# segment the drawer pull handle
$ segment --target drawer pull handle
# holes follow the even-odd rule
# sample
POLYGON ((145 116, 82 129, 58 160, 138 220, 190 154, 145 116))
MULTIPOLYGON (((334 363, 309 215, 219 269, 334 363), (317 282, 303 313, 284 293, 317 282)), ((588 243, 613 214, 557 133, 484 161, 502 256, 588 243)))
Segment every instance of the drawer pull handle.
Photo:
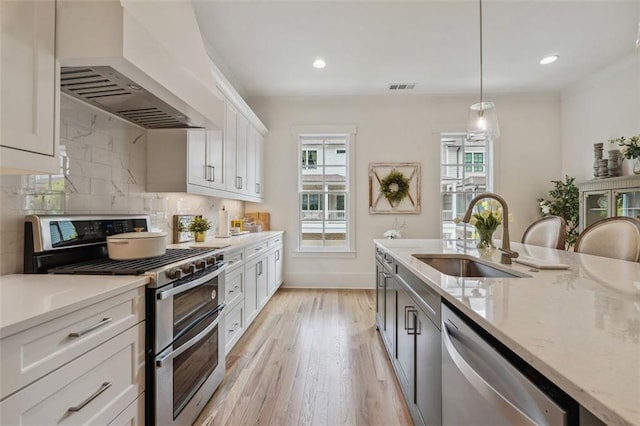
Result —
POLYGON ((70 412, 78 412, 104 392, 110 387, 112 386, 112 383, 108 382, 104 382, 98 390, 79 405, 68 408, 69 413, 70 412))
POLYGON ((77 338, 83 336, 83 335, 93 331, 107 324, 112 321, 112 318, 108 317, 104 318, 99 322, 83 330, 82 331, 69 333, 69 337, 72 338, 77 338))

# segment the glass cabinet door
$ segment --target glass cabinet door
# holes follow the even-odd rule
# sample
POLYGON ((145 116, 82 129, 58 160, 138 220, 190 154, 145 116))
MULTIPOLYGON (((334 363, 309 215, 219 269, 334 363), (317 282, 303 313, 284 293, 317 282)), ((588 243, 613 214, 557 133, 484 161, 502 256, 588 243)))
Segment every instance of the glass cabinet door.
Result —
POLYGON ((618 191, 614 191, 615 207, 614 206, 616 216, 624 216, 636 218, 640 218, 640 190, 620 190, 618 191))
POLYGON ((584 203, 583 212, 584 222, 583 227, 587 227, 595 222, 606 218, 610 216, 610 202, 609 191, 603 191, 601 192, 588 192, 584 193, 584 203))

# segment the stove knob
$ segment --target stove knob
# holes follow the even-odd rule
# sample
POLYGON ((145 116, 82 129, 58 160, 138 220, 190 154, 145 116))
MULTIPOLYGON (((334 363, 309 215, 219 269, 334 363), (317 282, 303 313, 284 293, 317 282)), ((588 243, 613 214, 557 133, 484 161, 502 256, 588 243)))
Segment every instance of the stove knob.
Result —
POLYGON ((208 265, 214 265, 216 262, 216 258, 215 256, 211 256, 206 258, 206 261, 208 265))
POLYGON ((181 269, 184 274, 190 274, 194 272, 195 272, 195 268, 196 268, 194 264, 189 264, 182 266, 182 268, 181 269))
POLYGON ((197 269, 202 269, 207 266, 207 264, 206 260, 198 260, 195 265, 197 269))
POLYGON ((171 269, 167 271, 166 272, 166 277, 173 280, 173 279, 177 279, 181 278, 182 274, 182 271, 179 269, 171 269))

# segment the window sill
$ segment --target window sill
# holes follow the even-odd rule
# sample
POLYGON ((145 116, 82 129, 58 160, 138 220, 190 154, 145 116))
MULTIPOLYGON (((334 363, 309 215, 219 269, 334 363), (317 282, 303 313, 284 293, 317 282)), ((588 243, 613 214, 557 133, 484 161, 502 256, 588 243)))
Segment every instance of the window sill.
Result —
POLYGON ((356 258, 356 251, 350 250, 338 251, 304 250, 298 250, 291 252, 292 258, 356 258))

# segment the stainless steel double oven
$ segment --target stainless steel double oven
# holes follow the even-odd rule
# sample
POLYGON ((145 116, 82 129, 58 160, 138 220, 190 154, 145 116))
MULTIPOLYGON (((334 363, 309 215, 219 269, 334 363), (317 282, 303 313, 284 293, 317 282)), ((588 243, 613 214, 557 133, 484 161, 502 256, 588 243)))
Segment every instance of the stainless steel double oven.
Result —
POLYGON ((152 423, 160 425, 191 424, 199 414, 222 380, 225 370, 224 335, 224 316, 222 312, 225 306, 221 301, 224 294, 224 262, 218 261, 216 264, 160 288, 150 290, 146 309, 155 310, 151 314, 155 320, 155 328, 148 333, 148 348, 150 348, 147 359, 148 371, 148 392, 155 391, 155 396, 151 402, 154 406, 153 413, 146 413, 152 423))
POLYGON ((150 425, 191 425, 197 417, 222 380, 225 371, 224 334, 224 306, 225 265, 220 254, 210 249, 167 249, 166 254, 158 257, 125 261, 109 260, 105 237, 139 228, 150 230, 149 216, 139 215, 120 215, 115 216, 27 216, 25 221, 24 263, 25 273, 41 273, 123 275, 146 275, 149 279, 146 304, 146 423, 150 425))

